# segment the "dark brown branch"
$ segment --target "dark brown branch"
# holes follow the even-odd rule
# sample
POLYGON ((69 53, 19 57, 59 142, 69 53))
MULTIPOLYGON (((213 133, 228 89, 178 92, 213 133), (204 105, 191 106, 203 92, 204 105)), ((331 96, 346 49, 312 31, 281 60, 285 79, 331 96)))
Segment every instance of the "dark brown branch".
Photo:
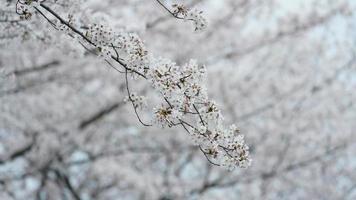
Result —
POLYGON ((205 127, 205 123, 202 117, 195 104, 193 104, 193 106, 195 110, 198 114, 201 122, 203 126, 204 125, 205 127))
POLYGON ((122 105, 125 103, 123 102, 117 102, 108 106, 94 114, 90 117, 80 122, 80 125, 77 127, 82 130, 95 123, 116 110, 122 105))
POLYGON ((10 155, 9 155, 7 159, 3 160, 0 159, 0 165, 5 163, 6 162, 12 161, 19 157, 23 156, 27 153, 32 150, 32 149, 35 145, 37 140, 37 133, 33 133, 33 136, 30 143, 27 145, 17 150, 10 155))
POLYGON ((50 8, 42 3, 39 5, 46 10, 58 19, 61 23, 65 25, 69 28, 75 33, 79 35, 86 41, 90 44, 94 45, 92 46, 97 46, 81 32, 68 23, 68 22, 61 17, 55 12, 50 8))
POLYGON ((30 73, 41 71, 55 67, 59 65, 61 63, 57 60, 55 60, 50 62, 36 67, 23 69, 21 70, 16 70, 13 72, 9 74, 14 74, 15 76, 19 76, 26 75, 30 73))
POLYGON ((55 23, 54 23, 40 10, 36 7, 34 7, 39 14, 40 12, 40 16, 41 15, 56 29, 57 30, 59 29, 57 28, 55 23))
MULTIPOLYGON (((42 3, 41 2, 40 6, 50 13, 56 18, 63 24, 65 25, 71 30, 75 33, 77 34, 87 42, 95 47, 97 47, 95 43, 93 42, 80 31, 71 25, 54 11, 50 8, 42 3)), ((126 64, 115 56, 111 55, 112 56, 110 57, 122 66, 127 70, 131 72, 133 72, 142 77, 146 79, 147 79, 145 75, 133 69, 128 68, 126 64)))
POLYGON ((59 178, 69 191, 75 200, 81 200, 81 198, 77 191, 75 190, 70 181, 67 175, 66 175, 62 173, 58 170, 54 170, 54 171, 58 178, 59 178))

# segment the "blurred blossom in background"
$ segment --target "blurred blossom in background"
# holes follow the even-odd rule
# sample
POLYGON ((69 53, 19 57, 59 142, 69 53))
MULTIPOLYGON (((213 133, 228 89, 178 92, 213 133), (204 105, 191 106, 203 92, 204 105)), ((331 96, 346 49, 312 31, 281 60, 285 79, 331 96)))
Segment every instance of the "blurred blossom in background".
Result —
MULTIPOLYGON (((148 50, 158 57, 168 58, 181 66, 195 58, 199 65, 206 65, 208 94, 222 110, 225 121, 229 124, 236 123, 250 148, 250 155, 254 162, 246 169, 227 170, 210 163, 182 127, 168 128, 142 126, 138 121, 131 104, 127 103, 125 79, 104 61, 87 52, 78 42, 53 28, 39 13, 33 15, 30 20, 21 21, 15 11, 16 0, 0 0, 0 200, 7 200, 66 200, 130 200, 143 199, 152 200, 201 199, 205 200, 266 199, 356 199, 356 0, 211 0, 161 1, 170 9, 175 3, 199 9, 207 20, 204 30, 194 31, 199 25, 175 19, 156 0, 46 0, 46 4, 63 16, 72 15, 74 21, 104 24, 115 31, 135 32, 142 38, 148 50)), ((149 105, 159 102, 150 85, 141 81, 131 81, 131 87, 139 94, 147 96, 149 105)), ((143 119, 151 119, 152 111, 140 111, 143 119)))

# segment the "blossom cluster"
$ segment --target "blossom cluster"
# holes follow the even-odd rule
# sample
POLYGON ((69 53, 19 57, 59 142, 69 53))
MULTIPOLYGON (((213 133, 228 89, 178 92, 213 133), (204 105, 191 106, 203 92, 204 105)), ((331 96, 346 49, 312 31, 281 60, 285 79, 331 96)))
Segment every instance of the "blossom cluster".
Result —
POLYGON ((185 5, 173 4, 172 6, 174 10, 172 12, 174 16, 193 22, 195 29, 195 31, 200 31, 204 30, 207 26, 207 21, 205 17, 203 15, 203 11, 201 11, 197 9, 190 9, 184 6, 185 5))
POLYGON ((125 97, 124 100, 126 102, 132 101, 130 102, 132 102, 134 107, 137 109, 142 109, 146 107, 147 105, 146 97, 141 95, 137 95, 136 93, 131 93, 130 95, 125 97))
MULTIPOLYGON (((114 56, 116 60, 120 60, 124 61, 128 68, 143 75, 147 71, 148 67, 148 54, 145 46, 143 42, 137 34, 124 31, 120 31, 115 33, 108 27, 103 25, 93 24, 85 31, 85 37, 91 41, 91 44, 94 44, 96 48, 96 53, 104 58, 109 59, 114 56)), ((86 42, 82 37, 80 42, 86 42)))
POLYGON ((186 19, 192 21, 193 21, 194 27, 195 27, 195 31, 200 31, 204 30, 207 26, 207 21, 202 14, 203 14, 203 11, 200 11, 196 9, 194 9, 189 11, 187 16, 186 19))
POLYGON ((19 14, 21 18, 26 19, 30 19, 34 10, 35 6, 39 5, 39 1, 37 0, 18 0, 17 2, 16 9, 16 13, 18 13, 19 14))
POLYGON ((225 128, 222 126, 217 127, 213 129, 209 129, 205 126, 201 126, 197 129, 193 130, 192 139, 195 144, 200 145, 202 151, 210 158, 212 162, 219 162, 223 166, 229 169, 234 169, 235 167, 246 168, 251 164, 251 160, 249 157, 249 147, 245 143, 244 136, 239 134, 239 130, 235 125, 231 125, 229 128, 225 128))
MULTIPOLYGON (((211 163, 221 166, 225 166, 230 169, 234 167, 246 167, 250 165, 251 161, 249 155, 248 146, 245 144, 243 136, 239 134, 238 129, 233 125, 228 128, 225 127, 222 114, 216 103, 208 98, 207 91, 204 83, 207 76, 207 71, 205 66, 201 65, 195 60, 191 60, 183 66, 179 66, 174 62, 168 59, 156 57, 148 53, 144 43, 137 34, 123 31, 115 33, 108 27, 102 25, 95 24, 88 26, 80 26, 86 28, 81 35, 77 33, 81 31, 70 26, 68 35, 76 35, 81 43, 86 41, 85 45, 90 45, 98 51, 100 56, 104 54, 105 59, 111 58, 123 67, 126 75, 126 80, 128 96, 125 100, 131 102, 140 121, 142 123, 137 113, 137 109, 141 109, 146 107, 145 98, 130 91, 127 76, 129 72, 135 78, 140 77, 149 82, 157 93, 161 96, 162 101, 153 111, 154 119, 152 120, 157 126, 166 127, 182 126, 211 163)), ((201 17, 201 12, 192 11, 183 12, 185 10, 177 7, 175 13, 195 21, 204 21, 201 17)), ((198 29, 205 27, 199 22, 195 22, 199 25, 198 29)), ((64 23, 61 25, 66 25, 69 23, 64 23)))
POLYGON ((121 31, 116 35, 115 40, 116 40, 115 44, 116 46, 115 48, 116 52, 120 55, 120 58, 126 61, 126 64, 129 68, 134 70, 139 73, 144 74, 147 72, 148 66, 149 65, 148 60, 149 59, 148 52, 143 42, 140 37, 136 34, 123 31, 121 31))
POLYGON ((226 129, 223 123, 223 117, 216 103, 208 99, 206 89, 203 84, 206 77, 206 67, 199 65, 194 59, 182 67, 177 66, 176 64, 166 59, 159 59, 152 64, 149 70, 149 79, 156 90, 160 92, 166 103, 162 105, 154 110, 155 116, 155 121, 158 125, 172 127, 172 126, 181 125, 186 128, 194 143, 200 147, 202 151, 212 163, 224 166, 230 169, 237 166, 243 168, 248 167, 251 162, 249 155, 248 146, 245 144, 243 136, 239 134, 239 130, 233 125, 226 129))

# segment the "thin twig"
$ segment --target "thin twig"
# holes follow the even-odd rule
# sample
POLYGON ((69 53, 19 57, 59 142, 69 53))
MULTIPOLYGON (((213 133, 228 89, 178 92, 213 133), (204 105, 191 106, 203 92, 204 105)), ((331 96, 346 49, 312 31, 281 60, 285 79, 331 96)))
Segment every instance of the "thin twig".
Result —
POLYGON ((125 72, 125 76, 126 86, 128 97, 131 102, 134 109, 134 111, 140 123, 145 126, 153 126, 148 124, 147 124, 143 122, 138 114, 137 109, 132 98, 131 97, 131 93, 129 87, 128 75, 128 71, 126 68, 125 72))

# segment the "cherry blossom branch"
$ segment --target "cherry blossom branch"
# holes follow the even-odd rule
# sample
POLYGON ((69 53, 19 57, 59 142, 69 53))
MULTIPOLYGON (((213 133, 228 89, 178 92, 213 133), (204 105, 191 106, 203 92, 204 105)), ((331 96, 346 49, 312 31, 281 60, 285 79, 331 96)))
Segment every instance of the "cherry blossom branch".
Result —
MULTIPOLYGON (((177 125, 181 125, 190 136, 191 134, 191 133, 186 126, 186 125, 190 127, 191 128, 192 128, 197 131, 195 127, 192 125, 180 119, 180 123, 178 124, 171 123, 175 126, 177 125)), ((204 155, 208 161, 212 164, 216 166, 220 166, 219 164, 215 163, 212 161, 210 159, 208 155, 210 155, 210 153, 203 150, 203 149, 199 144, 199 148, 200 150, 204 155)), ((168 105, 172 108, 174 107, 172 105, 167 98, 164 98, 168 105)), ((203 126, 204 124, 204 120, 203 122, 201 115, 200 117, 200 113, 199 115, 199 116, 202 121, 203 126)), ((195 105, 193 104, 194 107, 198 113, 199 113, 195 105)), ((206 137, 205 134, 201 134, 205 137, 206 137)))
POLYGON ((176 10, 171 11, 165 4, 160 1, 162 0, 156 0, 167 12, 175 18, 181 20, 185 20, 192 21, 195 27, 195 31, 200 31, 206 28, 207 24, 207 21, 202 15, 203 12, 195 9, 190 9, 182 5, 174 4, 171 6, 176 10))
MULTIPOLYGON (((167 21, 169 18, 170 20, 171 14, 168 16, 163 16, 159 17, 151 22, 147 23, 146 26, 147 29, 150 29, 154 27, 163 22, 167 21)), ((193 7, 197 4, 201 2, 203 0, 198 0, 194 1, 188 4, 188 7, 193 7)))
MULTIPOLYGON (((237 127, 233 125, 227 128, 222 124, 223 120, 221 113, 214 102, 208 99, 206 90, 202 83, 206 76, 206 70, 204 66, 199 66, 196 61, 192 60, 184 66, 180 67, 168 59, 155 58, 147 55, 148 54, 142 41, 136 34, 124 32, 115 36, 111 30, 96 24, 88 26, 85 33, 76 28, 72 23, 70 18, 68 22, 50 8, 42 3, 38 3, 33 5, 37 13, 40 7, 48 12, 58 20, 60 24, 58 25, 52 22, 44 13, 40 11, 42 16, 59 30, 74 38, 79 40, 83 47, 91 52, 82 42, 87 43, 95 48, 94 50, 107 61, 112 68, 116 69, 107 59, 112 59, 121 65, 125 70, 125 80, 128 99, 131 103, 134 109, 135 114, 141 124, 145 126, 152 126, 142 121, 138 113, 137 108, 143 106, 143 97, 134 95, 130 90, 128 77, 129 71, 133 77, 137 76, 143 78, 151 83, 153 87, 167 103, 168 107, 164 105, 155 109, 155 122, 163 127, 167 126, 169 127, 181 125, 197 145, 209 162, 217 166, 224 166, 231 169, 237 166, 244 168, 249 166, 251 162, 249 156, 248 147, 245 143, 242 135, 238 135, 239 133, 237 127), (197 126, 192 125, 196 122, 197 126), (186 122, 187 119, 192 122, 186 122)), ((195 13, 187 13, 178 6, 173 13, 181 14, 185 16, 189 15, 198 29, 206 26, 199 24, 199 20, 204 20, 201 16, 201 12, 195 13)), ((22 13, 29 15, 27 7, 20 7, 19 10, 23 9, 22 13)))
POLYGON ((174 17, 178 19, 184 20, 186 18, 182 17, 179 17, 178 14, 180 13, 175 13, 170 10, 166 5, 165 7, 165 3, 164 5, 160 0, 156 0, 166 11, 174 17))
MULTIPOLYGON (((129 99, 133 105, 134 111, 140 123, 145 126, 153 126, 143 122, 138 114, 137 109, 132 99, 128 83, 128 70, 129 70, 145 78, 146 77, 142 74, 134 70, 128 68, 123 62, 119 60, 119 57, 117 52, 113 44, 112 43, 113 48, 115 51, 117 56, 116 57, 112 56, 110 57, 120 64, 126 69, 125 72, 125 77, 127 89, 127 94, 128 92, 129 99)), ((39 5, 49 12, 59 20, 63 24, 70 28, 72 31, 80 36, 86 41, 90 44, 96 47, 97 45, 94 43, 81 32, 71 25, 50 8, 42 3, 39 5)), ((35 7, 36 10, 39 11, 42 16, 44 16, 47 21, 56 28, 55 24, 48 19, 39 9, 35 7)), ((121 71, 114 67, 110 62, 106 60, 110 67, 121 73, 121 71)))
MULTIPOLYGON (((98 46, 94 43, 80 31, 71 25, 65 20, 50 8, 42 3, 40 3, 40 6, 50 13, 56 18, 63 24, 69 28, 75 33, 77 34, 83 39, 87 42, 95 47, 98 46)), ((121 65, 126 69, 135 73, 144 78, 147 78, 143 74, 127 67, 126 64, 121 61, 113 56, 112 55, 112 59, 113 59, 121 65)), ((53 23, 52 21, 51 25, 53 23)))

